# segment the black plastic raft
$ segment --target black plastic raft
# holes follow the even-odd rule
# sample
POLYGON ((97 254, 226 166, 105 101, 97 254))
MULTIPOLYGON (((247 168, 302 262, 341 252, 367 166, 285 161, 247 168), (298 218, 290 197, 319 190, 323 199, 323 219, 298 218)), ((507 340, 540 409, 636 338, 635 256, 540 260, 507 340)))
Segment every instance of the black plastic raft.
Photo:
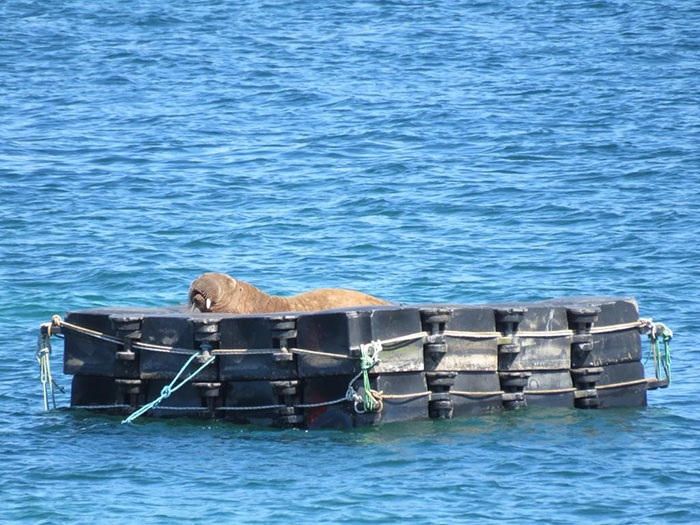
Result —
POLYGON ((148 416, 215 418, 234 422, 302 428, 340 428, 402 421, 454 418, 528 406, 594 408, 646 405, 646 390, 667 386, 668 379, 644 378, 640 335, 655 327, 649 320, 640 320, 635 299, 587 297, 536 302, 477 305, 440 304, 368 307, 328 311, 255 315, 199 314, 180 309, 95 309, 68 313, 57 327, 65 336, 64 371, 73 376, 71 406, 128 415, 152 402, 148 416))

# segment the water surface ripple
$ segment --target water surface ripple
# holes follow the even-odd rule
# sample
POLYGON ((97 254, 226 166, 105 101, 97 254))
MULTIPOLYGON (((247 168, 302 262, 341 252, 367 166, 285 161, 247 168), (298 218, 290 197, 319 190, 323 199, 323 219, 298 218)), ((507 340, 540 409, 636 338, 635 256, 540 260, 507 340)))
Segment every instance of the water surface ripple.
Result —
MULTIPOLYGON (((700 417, 695 364, 700 288, 700 83, 700 7, 689 0, 543 2, 508 0, 470 2, 378 0, 347 2, 302 0, 67 2, 5 0, 0 5, 0 338, 0 521, 11 523, 178 523, 241 522, 412 523, 519 522, 558 523, 690 523, 700 521, 700 417), (530 410, 445 422, 426 422, 344 432, 283 431, 188 421, 143 421, 123 427, 116 418, 61 411, 43 415, 34 352, 37 324, 67 310, 106 305, 163 305, 185 301, 188 283, 202 271, 227 271, 272 293, 291 294, 317 287, 342 286, 405 302, 534 300, 563 295, 595 294, 637 296, 643 315, 665 321, 676 331, 673 388, 652 393, 646 409, 596 411, 530 410)), ((70 380, 59 371, 62 347, 58 343, 53 362, 59 384, 70 380)))

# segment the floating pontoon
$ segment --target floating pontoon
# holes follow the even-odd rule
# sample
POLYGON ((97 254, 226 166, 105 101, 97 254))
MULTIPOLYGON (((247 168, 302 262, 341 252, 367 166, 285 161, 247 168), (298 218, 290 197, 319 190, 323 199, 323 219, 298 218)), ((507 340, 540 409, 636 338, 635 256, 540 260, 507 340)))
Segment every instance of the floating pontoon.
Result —
POLYGON ((636 301, 629 298, 582 297, 538 302, 473 305, 445 304, 366 307, 316 312, 250 315, 192 313, 185 308, 144 309, 116 308, 75 311, 42 326, 39 352, 46 400, 53 380, 46 377, 51 335, 64 334, 64 373, 72 375, 71 407, 127 416, 126 422, 138 416, 215 418, 241 423, 304 428, 349 427, 403 421, 455 418, 529 406, 592 408, 645 406, 648 390, 669 386, 671 332, 664 325, 640 318, 636 301), (656 372, 654 378, 645 378, 641 340, 642 333, 649 335, 656 372))

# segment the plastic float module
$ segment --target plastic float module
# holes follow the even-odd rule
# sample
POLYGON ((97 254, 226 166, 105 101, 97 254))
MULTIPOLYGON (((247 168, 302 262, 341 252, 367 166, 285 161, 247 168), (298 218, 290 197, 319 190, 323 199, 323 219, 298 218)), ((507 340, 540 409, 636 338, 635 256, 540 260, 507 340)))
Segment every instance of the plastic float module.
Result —
POLYGON ((64 336, 64 372, 73 376, 70 407, 124 415, 129 422, 139 416, 215 418, 238 423, 301 428, 343 428, 403 421, 456 418, 527 406, 597 408, 646 405, 648 390, 669 386, 671 331, 662 324, 641 318, 634 298, 581 297, 532 302, 473 305, 429 304, 406 306, 374 306, 322 311, 249 315, 193 313, 185 307, 155 309, 107 308, 75 311, 41 326, 38 352, 46 409, 54 393, 49 362, 51 335, 64 336), (649 335, 656 377, 646 379, 642 359, 641 334, 649 335))

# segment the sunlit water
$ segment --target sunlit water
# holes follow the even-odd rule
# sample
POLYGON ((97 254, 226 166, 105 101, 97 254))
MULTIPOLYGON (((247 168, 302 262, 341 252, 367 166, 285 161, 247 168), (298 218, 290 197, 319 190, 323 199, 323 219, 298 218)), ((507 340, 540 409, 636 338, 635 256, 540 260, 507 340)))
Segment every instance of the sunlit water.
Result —
MULTIPOLYGON (((695 363, 700 290, 700 9, 696 2, 397 2, 164 1, 160 2, 17 2, 0 2, 0 386, 0 521, 36 523, 268 522, 427 523, 499 522, 690 523, 700 520, 700 417, 695 363), (55 313, 96 306, 173 304, 185 301, 188 283, 203 271, 229 272, 272 293, 291 294, 317 287, 345 286, 401 302, 530 300, 581 294, 636 296, 643 315, 665 322, 675 330, 672 388, 651 393, 648 408, 599 411, 530 409, 457 421, 415 423, 349 431, 282 431, 204 422, 141 420, 127 427, 116 418, 63 411, 43 414, 34 349, 38 325, 55 313)), ((70 379, 59 372, 63 348, 57 343, 53 359, 57 382, 67 386, 70 379)))

